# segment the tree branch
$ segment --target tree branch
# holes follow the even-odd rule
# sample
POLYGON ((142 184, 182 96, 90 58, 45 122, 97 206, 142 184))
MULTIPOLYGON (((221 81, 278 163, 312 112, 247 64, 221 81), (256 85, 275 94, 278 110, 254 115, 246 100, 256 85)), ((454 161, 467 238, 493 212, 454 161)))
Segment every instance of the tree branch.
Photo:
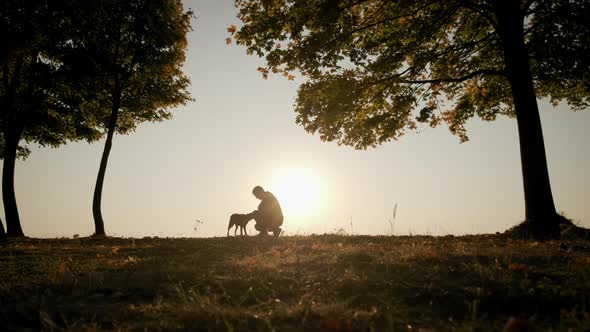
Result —
MULTIPOLYGON (((369 29, 378 25, 389 22, 399 19, 413 16, 422 10, 439 1, 435 0, 430 2, 410 13, 400 15, 392 17, 385 18, 379 21, 374 22, 364 26, 362 24, 368 20, 366 18, 360 26, 352 30, 342 34, 324 44, 324 47, 331 44, 336 41, 353 35, 359 32, 364 30, 369 29)), ((370 15, 373 16, 376 12, 370 15)))
POLYGON ((361 26, 368 22, 371 19, 381 10, 382 10, 384 6, 388 3, 388 0, 384 0, 378 8, 372 13, 365 18, 359 25, 361 26))
POLYGON ((489 75, 492 76, 503 76, 505 75, 504 71, 495 70, 489 69, 482 69, 470 73, 463 76, 455 78, 451 77, 435 79, 425 80, 399 80, 394 83, 411 84, 427 84, 448 83, 459 83, 470 79, 479 76, 489 75))
POLYGON ((412 69, 414 67, 410 67, 398 74, 371 82, 366 86, 369 87, 382 83, 388 82, 404 84, 427 84, 450 83, 459 83, 478 76, 488 75, 493 76, 504 76, 506 72, 492 69, 482 69, 472 72, 461 77, 455 78, 451 77, 434 79, 426 80, 409 80, 403 79, 399 80, 399 78, 412 69))
POLYGON ((366 83, 366 88, 368 88, 378 84, 391 81, 395 79, 395 78, 399 78, 413 69, 415 68, 413 67, 408 67, 403 71, 393 76, 388 77, 371 82, 367 84, 366 83))
POLYGON ((483 17, 495 28, 497 28, 497 24, 493 17, 486 13, 494 12, 491 6, 487 6, 482 4, 475 3, 471 1, 467 0, 462 0, 458 2, 464 7, 478 14, 483 17))
POLYGON ((428 88, 423 91, 423 93, 421 93, 420 97, 415 101, 415 105, 417 106, 425 95, 431 90, 432 90, 432 86, 431 84, 428 88))
POLYGON ((343 7, 341 8, 344 10, 346 10, 355 6, 364 2, 370 1, 368 0, 360 0, 355 2, 354 2, 343 7))
POLYGON ((472 50, 472 54, 474 50, 475 52, 475 47, 495 36, 495 32, 493 32, 477 40, 472 40, 463 44, 459 45, 452 45, 439 53, 435 54, 436 59, 437 58, 441 56, 449 54, 450 52, 457 51, 472 50))
MULTIPOLYGON (((429 29, 433 31, 437 31, 446 24, 446 20, 452 16, 458 8, 454 7, 445 15, 443 15, 430 25, 431 29, 429 29)), ((416 47, 421 48, 423 47, 425 40, 431 35, 423 34, 423 37, 418 41, 411 43, 396 53, 406 54, 414 52, 416 47)), ((446 30, 448 28, 444 27, 446 28, 442 30, 446 30)), ((422 7, 423 9, 427 7, 422 7)), ((435 2, 431 2, 431 4, 435 2)))
POLYGON ((492 11, 493 9, 493 7, 484 3, 481 3, 475 2, 471 0, 461 0, 458 2, 460 2, 471 7, 480 11, 492 11))
POLYGON ((387 90, 391 88, 391 86, 386 86, 380 90, 371 98, 360 106, 361 109, 368 105, 372 103, 380 96, 384 94, 387 90))

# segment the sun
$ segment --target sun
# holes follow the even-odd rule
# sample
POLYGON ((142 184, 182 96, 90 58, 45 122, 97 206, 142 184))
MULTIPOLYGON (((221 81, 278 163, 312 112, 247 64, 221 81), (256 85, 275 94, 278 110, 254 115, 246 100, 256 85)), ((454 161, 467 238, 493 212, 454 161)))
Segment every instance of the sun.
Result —
POLYGON ((269 182, 269 190, 276 196, 280 203, 285 217, 291 219, 299 219, 313 216, 318 213, 322 205, 322 187, 320 177, 309 168, 301 167, 292 167, 294 168, 283 169, 279 171, 273 176, 269 182))

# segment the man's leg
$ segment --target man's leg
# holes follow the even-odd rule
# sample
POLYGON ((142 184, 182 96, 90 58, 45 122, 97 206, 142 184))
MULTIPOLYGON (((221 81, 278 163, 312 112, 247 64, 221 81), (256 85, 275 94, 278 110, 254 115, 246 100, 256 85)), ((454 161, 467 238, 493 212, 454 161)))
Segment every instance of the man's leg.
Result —
POLYGON ((275 238, 279 237, 282 231, 281 227, 280 227, 283 223, 283 219, 282 217, 280 218, 275 220, 274 219, 269 229, 271 229, 275 238))
POLYGON ((271 220, 266 226, 269 231, 272 232, 275 238, 280 236, 279 235, 281 234, 282 230, 280 227, 282 225, 282 221, 280 220, 271 220))
POLYGON ((268 225, 266 225, 265 221, 262 217, 261 213, 256 210, 251 213, 256 223, 255 225, 255 229, 261 232, 257 235, 262 236, 268 235, 268 225))
POLYGON ((255 225, 255 229, 259 231, 260 233, 257 235, 263 236, 268 235, 266 226, 261 222, 257 222, 255 225))
POLYGON ((282 231, 283 230, 279 227, 276 228, 272 230, 273 232, 273 236, 276 238, 278 238, 280 235, 282 231))

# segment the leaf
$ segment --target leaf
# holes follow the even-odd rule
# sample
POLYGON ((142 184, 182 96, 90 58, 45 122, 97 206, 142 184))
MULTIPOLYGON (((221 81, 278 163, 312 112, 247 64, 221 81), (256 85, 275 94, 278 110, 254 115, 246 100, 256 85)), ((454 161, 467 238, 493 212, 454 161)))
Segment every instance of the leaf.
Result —
POLYGON ((264 79, 267 79, 268 77, 268 73, 269 73, 268 69, 262 67, 258 67, 257 69, 262 75, 264 79))

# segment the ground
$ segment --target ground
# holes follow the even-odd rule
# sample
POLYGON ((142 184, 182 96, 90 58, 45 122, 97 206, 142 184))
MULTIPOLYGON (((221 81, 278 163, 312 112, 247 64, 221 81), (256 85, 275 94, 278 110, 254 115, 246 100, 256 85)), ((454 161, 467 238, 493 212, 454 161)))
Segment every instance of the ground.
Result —
POLYGON ((540 331, 582 331, 590 329, 590 240, 552 241, 539 242, 516 240, 494 235, 430 237, 424 236, 387 237, 322 235, 273 238, 241 237, 194 239, 126 238, 89 239, 13 240, 0 249, 0 325, 6 330, 103 330, 284 331, 314 330, 335 331, 500 331, 511 317, 520 317, 540 331))

